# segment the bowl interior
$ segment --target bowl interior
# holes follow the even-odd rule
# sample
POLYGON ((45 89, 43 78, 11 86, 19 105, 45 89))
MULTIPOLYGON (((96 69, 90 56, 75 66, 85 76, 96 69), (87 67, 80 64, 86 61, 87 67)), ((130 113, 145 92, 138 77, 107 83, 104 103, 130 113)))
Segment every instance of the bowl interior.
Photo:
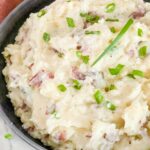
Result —
MULTIPOLYGON (((20 8, 21 9, 16 9, 12 12, 14 13, 9 15, 11 19, 16 13, 17 19, 13 20, 10 19, 6 21, 6 25, 1 26, 0 31, 1 29, 0 33, 3 29, 3 35, 6 35, 4 36, 0 36, 0 83, 0 105, 2 110, 5 114, 5 118, 9 119, 14 126, 15 126, 17 130, 16 132, 20 132, 19 134, 22 138, 24 135, 24 140, 27 140, 29 144, 30 144, 35 147, 34 143, 36 143, 37 147, 38 147, 41 149, 42 147, 46 149, 50 149, 50 148, 43 145, 40 141, 33 138, 22 128, 22 124, 19 118, 15 116, 14 110, 12 105, 10 101, 6 96, 8 92, 6 86, 6 84, 4 78, 2 74, 2 71, 5 66, 5 61, 1 53, 4 49, 5 46, 10 43, 14 43, 16 35, 17 35, 19 29, 28 17, 31 12, 36 12, 38 11, 45 6, 48 5, 54 1, 52 0, 30 0, 30 1, 23 3, 19 6, 20 8), (17 14, 18 12, 19 10, 19 15, 17 14), (30 2, 31 1, 33 2, 30 2)), ((16 129, 14 128, 13 128, 14 130, 16 129)))

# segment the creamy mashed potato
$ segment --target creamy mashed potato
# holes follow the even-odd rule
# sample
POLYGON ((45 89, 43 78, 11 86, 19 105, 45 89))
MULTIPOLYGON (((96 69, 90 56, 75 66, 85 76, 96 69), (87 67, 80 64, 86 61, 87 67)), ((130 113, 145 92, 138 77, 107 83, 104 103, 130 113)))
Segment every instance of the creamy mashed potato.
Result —
POLYGON ((5 49, 3 54, 6 59, 7 64, 3 72, 6 79, 7 85, 9 91, 8 96, 11 100, 15 109, 16 115, 20 117, 24 127, 34 138, 38 138, 45 144, 51 146, 57 150, 150 150, 150 19, 150 5, 140 0, 56 0, 55 2, 39 11, 38 13, 31 14, 19 31, 14 44, 9 44, 5 49), (96 59, 113 41, 130 18, 133 18, 134 22, 123 35, 110 52, 106 53, 93 67, 92 64, 96 59))

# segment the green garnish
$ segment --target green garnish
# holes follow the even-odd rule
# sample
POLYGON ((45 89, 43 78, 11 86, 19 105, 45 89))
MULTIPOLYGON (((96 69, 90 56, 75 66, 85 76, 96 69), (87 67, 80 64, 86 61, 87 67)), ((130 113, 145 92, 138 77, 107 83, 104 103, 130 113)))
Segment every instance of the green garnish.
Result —
POLYGON ((10 140, 13 138, 12 134, 8 133, 4 135, 4 138, 10 140))
POLYGON ((100 17, 96 15, 92 15, 87 13, 80 13, 80 16, 84 18, 85 18, 86 21, 92 24, 97 23, 98 23, 99 19, 100 19, 100 17))
POLYGON ((105 88, 106 93, 107 92, 117 89, 115 85, 113 84, 111 84, 111 85, 105 88))
POLYGON ((74 28, 75 27, 75 23, 73 19, 74 18, 67 17, 66 19, 67 23, 70 28, 74 28))
POLYGON ((88 64, 89 62, 89 56, 88 55, 86 56, 82 56, 81 58, 83 62, 83 63, 88 64))
POLYGON ((109 71, 111 75, 116 75, 120 74, 124 67, 124 65, 120 64, 119 64, 115 67, 117 68, 109 68, 109 71))
POLYGON ((89 62, 89 56, 87 55, 82 55, 82 52, 81 51, 77 51, 76 53, 77 57, 78 57, 84 62, 82 63, 88 64, 89 62))
POLYGON ((39 11, 37 15, 39 17, 45 16, 44 15, 48 12, 44 9, 43 9, 39 11))
POLYGON ((94 96, 93 94, 95 101, 96 99, 97 104, 101 104, 104 100, 104 96, 102 94, 98 89, 94 94, 94 96))
POLYGON ((76 51, 76 53, 77 57, 81 58, 82 56, 82 52, 80 51, 76 51))
POLYGON ((115 3, 111 3, 106 6, 106 11, 107 13, 111 13, 115 10, 116 6, 116 4, 115 3))
POLYGON ((116 19, 111 18, 108 18, 104 21, 111 22, 119 22, 119 19, 115 18, 116 19))
POLYGON ((130 73, 127 75, 129 78, 136 79, 135 76, 131 73, 130 73))
POLYGON ((136 76, 140 77, 144 77, 144 72, 139 70, 133 70, 132 72, 127 75, 129 77, 135 79, 136 76))
POLYGON ((112 33, 116 33, 116 31, 115 27, 111 27, 110 30, 112 33))
POLYGON ((65 85, 61 84, 60 85, 59 84, 57 88, 62 92, 65 92, 67 89, 65 85))
POLYGON ((132 73, 135 77, 136 76, 144 77, 144 73, 142 71, 138 70, 133 70, 132 73))
POLYGON ((66 0, 66 2, 71 2, 71 0, 66 0))
POLYGON ((106 103, 105 104, 108 109, 112 111, 116 110, 116 106, 112 103, 110 101, 106 101, 106 103))
POLYGON ((86 13, 81 12, 80 15, 82 17, 86 17, 90 14, 86 13))
POLYGON ((133 23, 134 22, 133 19, 129 19, 125 25, 117 36, 112 42, 103 52, 94 62, 92 65, 93 66, 100 60, 102 60, 100 59, 108 53, 108 52, 112 51, 112 50, 121 39, 129 29, 133 23))
POLYGON ((138 36, 142 37, 143 33, 143 30, 140 28, 138 28, 138 36))
POLYGON ((82 54, 82 52, 80 51, 76 51, 76 53, 77 57, 81 58, 82 54))
POLYGON ((142 59, 143 58, 147 55, 147 46, 144 46, 140 48, 139 51, 139 55, 142 59))
POLYGON ((64 57, 64 53, 59 52, 58 55, 58 57, 63 58, 64 57))
POLYGON ((59 117, 58 112, 54 111, 50 114, 54 116, 54 118, 59 119, 60 119, 60 115, 59 117))
POLYGON ((43 34, 43 39, 45 42, 49 42, 50 40, 50 34, 46 32, 43 34))
POLYGON ((98 35, 102 32, 98 31, 85 31, 86 36, 87 35, 91 35, 92 34, 93 35, 94 34, 98 35))
POLYGON ((73 86, 76 90, 80 90, 82 86, 80 82, 77 80, 73 80, 73 86))

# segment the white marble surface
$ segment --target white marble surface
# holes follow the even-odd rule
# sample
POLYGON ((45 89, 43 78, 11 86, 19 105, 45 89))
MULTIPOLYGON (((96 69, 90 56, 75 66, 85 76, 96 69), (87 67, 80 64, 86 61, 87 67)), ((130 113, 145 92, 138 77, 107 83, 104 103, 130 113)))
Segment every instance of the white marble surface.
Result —
POLYGON ((0 150, 36 150, 33 148, 17 136, 12 130, 11 128, 10 130, 8 123, 5 122, 2 117, 0 113, 0 150), (5 139, 4 136, 4 135, 8 133, 11 133, 13 136, 14 137, 10 140, 5 139))

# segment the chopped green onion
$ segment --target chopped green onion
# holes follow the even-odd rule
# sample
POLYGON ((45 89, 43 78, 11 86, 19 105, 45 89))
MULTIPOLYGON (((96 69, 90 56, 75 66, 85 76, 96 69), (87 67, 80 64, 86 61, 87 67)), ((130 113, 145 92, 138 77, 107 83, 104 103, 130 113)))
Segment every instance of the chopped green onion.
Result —
POLYGON ((74 28, 75 27, 75 23, 73 19, 73 18, 68 17, 66 18, 67 22, 67 23, 70 28, 74 28))
POLYGON ((64 57, 64 53, 59 52, 58 55, 58 57, 63 58, 64 57))
POLYGON ((102 94, 98 89, 94 94, 94 99, 96 100, 97 104, 101 104, 104 100, 104 96, 102 94))
POLYGON ((119 73, 123 70, 124 66, 125 65, 119 64, 115 67, 117 68, 109 68, 109 71, 111 75, 116 75, 121 74, 119 73))
POLYGON ((135 77, 136 76, 144 77, 144 72, 139 70, 133 70, 132 73, 135 77))
POLYGON ((76 90, 80 90, 82 86, 80 82, 77 80, 73 80, 73 86, 76 90))
POLYGON ((80 16, 84 18, 85 18, 86 21, 92 24, 97 23, 98 23, 99 19, 100 19, 100 17, 96 15, 92 15, 87 13, 80 13, 80 16))
POLYGON ((127 75, 129 77, 135 79, 135 76, 142 77, 144 77, 144 72, 139 70, 133 70, 132 72, 127 75))
POLYGON ((62 92, 64 92, 68 89, 64 86, 66 85, 61 84, 59 86, 58 84, 58 89, 62 92))
POLYGON ((127 75, 129 78, 136 79, 134 75, 130 73, 127 75))
POLYGON ((13 138, 12 134, 8 133, 4 135, 4 138, 10 140, 13 138))
POLYGON ((138 28, 138 36, 142 37, 143 33, 143 30, 140 28, 138 28))
POLYGON ((85 13, 81 12, 80 15, 82 17, 87 17, 88 15, 88 13, 85 13))
POLYGON ((81 58, 82 56, 82 52, 80 51, 76 51, 76 53, 77 57, 81 58))
POLYGON ((111 18, 107 18, 106 21, 109 22, 119 22, 119 19, 115 18, 116 19, 111 18))
POLYGON ((46 32, 43 34, 43 39, 45 42, 49 42, 50 40, 50 34, 46 32))
POLYGON ((139 51, 139 56, 142 58, 146 57, 147 53, 147 46, 144 46, 140 48, 139 51))
POLYGON ((88 64, 89 62, 89 56, 87 54, 86 56, 82 55, 82 52, 81 51, 77 51, 76 53, 77 57, 78 57, 84 62, 82 63, 88 64))
POLYGON ((116 106, 109 101, 106 101, 106 106, 109 110, 114 111, 116 110, 116 106))
POLYGON ((71 0, 66 0, 66 2, 71 2, 71 0))
POLYGON ((102 59, 104 55, 105 56, 108 52, 112 51, 112 50, 121 39, 129 29, 133 23, 134 22, 133 19, 129 19, 125 25, 117 36, 112 42, 103 52, 94 62, 92 65, 93 67, 100 59, 101 61, 101 57, 102 59))
POLYGON ((98 35, 102 32, 98 31, 85 31, 86 36, 87 35, 94 34, 98 35))
POLYGON ((115 27, 111 27, 110 30, 112 33, 116 33, 116 31, 115 27))
POLYGON ((88 55, 86 56, 81 56, 81 58, 83 62, 83 63, 88 64, 89 62, 89 56, 88 55))
POLYGON ((111 84, 111 85, 105 88, 106 93, 107 92, 117 89, 115 85, 113 84, 111 84))
POLYGON ((106 11, 107 13, 111 13, 115 10, 116 6, 116 4, 115 3, 111 3, 106 6, 106 11))
POLYGON ((39 17, 45 16, 44 15, 48 12, 44 9, 43 9, 39 11, 37 15, 39 17))

